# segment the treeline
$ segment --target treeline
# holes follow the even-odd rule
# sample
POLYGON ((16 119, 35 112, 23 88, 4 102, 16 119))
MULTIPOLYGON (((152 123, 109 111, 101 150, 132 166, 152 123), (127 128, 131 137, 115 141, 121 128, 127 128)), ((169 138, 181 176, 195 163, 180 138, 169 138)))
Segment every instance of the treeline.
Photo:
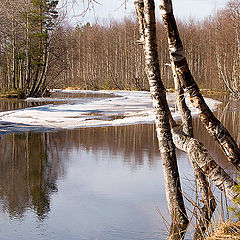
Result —
POLYGON ((17 90, 21 90, 23 95, 34 96, 43 94, 47 88, 47 78, 50 62, 52 60, 50 55, 54 31, 56 30, 58 21, 57 22, 58 14, 56 8, 58 4, 58 0, 7 0, 1 2, 0 11, 0 79, 0 86, 2 91, 17 90))
MULTIPOLYGON (((25 33, 9 30, 10 35, 4 43, 4 47, 1 47, 1 59, 0 80, 2 89, 16 88, 27 89, 28 95, 42 95, 47 88, 56 88, 77 87, 83 89, 131 89, 144 90, 149 88, 144 71, 144 61, 142 49, 136 44, 139 37, 135 15, 120 22, 112 20, 105 24, 86 24, 82 26, 73 27, 65 21, 56 25, 51 16, 51 29, 45 28, 46 35, 42 36, 41 23, 41 18, 36 17, 38 23, 35 32, 34 38, 35 46, 31 48, 31 60, 27 60, 27 52, 25 48, 29 49, 26 38, 27 27, 25 23, 25 33), (25 50, 17 54, 19 47, 21 43, 25 50), (18 33, 22 37, 22 41, 19 40, 18 33)), ((240 97, 240 82, 239 78, 240 64, 240 0, 233 0, 228 3, 224 9, 207 18, 203 21, 192 20, 186 21, 178 21, 179 29, 185 48, 187 58, 193 74, 198 84, 202 88, 221 89, 230 91, 236 97, 240 97)), ((158 21, 157 25, 159 53, 162 78, 167 87, 172 87, 172 74, 169 65, 169 56, 166 35, 162 23, 158 21)), ((33 0, 38 2, 43 0, 33 0)), ((52 2, 48 0, 43 2, 52 2)))

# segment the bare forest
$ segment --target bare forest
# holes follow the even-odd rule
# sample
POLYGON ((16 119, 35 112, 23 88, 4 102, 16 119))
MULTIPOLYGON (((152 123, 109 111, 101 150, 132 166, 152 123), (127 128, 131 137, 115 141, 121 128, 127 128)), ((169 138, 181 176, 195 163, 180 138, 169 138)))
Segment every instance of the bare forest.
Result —
MULTIPOLYGON (((4 92, 11 90, 19 90, 26 96, 43 96, 48 88, 57 88, 76 87, 82 89, 130 89, 145 90, 149 89, 148 82, 144 70, 144 59, 143 50, 137 46, 136 40, 139 36, 136 16, 128 17, 121 21, 110 20, 103 24, 87 24, 73 26, 61 17, 61 11, 57 7, 58 1, 50 0, 44 2, 38 1, 14 0, 16 1, 5 1, 0 10, 1 25, 0 30, 0 88, 4 92)), ((191 71, 201 89, 227 90, 232 96, 239 98, 240 45, 240 28, 239 24, 240 14, 240 4, 239 0, 229 1, 224 9, 218 11, 202 21, 191 19, 187 21, 178 21, 179 30, 191 71)), ((157 40, 161 75, 166 88, 172 88, 172 77, 166 36, 163 23, 159 20, 157 24, 157 40)))
MULTIPOLYGON (((28 102, 21 99, 3 99, 0 120, 0 156, 5 156, 1 164, 4 171, 0 175, 4 184, 0 185, 0 199, 5 197, 3 208, 8 208, 11 217, 24 215, 28 206, 32 207, 41 221, 49 216, 51 195, 58 192, 58 179, 63 188, 65 167, 76 159, 82 154, 84 161, 83 165, 76 165, 76 176, 83 172, 89 178, 82 167, 91 161, 96 162, 90 153, 95 152, 98 158, 102 153, 94 150, 106 144, 110 150, 103 153, 101 160, 118 160, 117 153, 110 158, 110 153, 120 149, 123 154, 120 158, 126 163, 126 156, 137 152, 134 162, 144 164, 143 152, 147 157, 149 166, 154 163, 151 159, 158 141, 166 202, 170 222, 167 232, 169 240, 183 240, 189 229, 194 239, 204 239, 211 230, 215 212, 223 206, 216 196, 212 184, 234 204, 240 209, 240 191, 235 190, 240 187, 235 178, 221 162, 222 158, 234 169, 234 173, 240 170, 240 152, 238 136, 238 125, 234 121, 238 120, 239 104, 235 99, 240 99, 240 0, 230 0, 223 9, 216 11, 202 21, 195 19, 181 20, 175 19, 172 0, 159 0, 160 15, 156 17, 154 0, 135 0, 134 5, 136 12, 120 21, 111 19, 103 23, 86 23, 75 25, 65 17, 65 10, 58 5, 62 2, 55 0, 0 0, 0 97, 28 98, 28 102), (189 201, 194 209, 191 216, 186 200, 179 165, 179 151, 185 152, 184 158, 189 159, 195 183, 196 203, 189 201), (229 94, 237 106, 232 108, 225 105, 220 117, 213 114, 214 109, 207 105, 207 99, 203 97, 201 89, 219 92, 221 96, 229 94), (85 91, 67 91, 72 94, 78 92, 82 94, 67 101, 59 95, 67 92, 56 89, 101 90, 135 90, 151 92, 123 92, 112 106, 109 91, 102 91, 105 95, 93 102, 88 90, 84 100, 85 91), (213 140, 222 152, 220 158, 212 154, 212 148, 207 149, 204 144, 213 140), (118 128, 112 121, 126 119, 118 124, 139 124, 132 133, 127 127, 118 128), (140 100, 139 94, 151 95, 153 109, 151 113, 146 107, 150 102, 140 100), (226 121, 232 125, 229 132, 226 127, 223 112, 235 113, 226 121), (200 143, 201 129, 213 139, 204 138, 200 143), (150 123, 153 114, 155 126, 146 127, 144 123, 150 123), (22 108, 17 113, 4 111, 12 108, 22 108), (75 131, 69 129, 82 127, 92 129, 75 131), (192 117, 196 109, 199 117, 194 122, 192 117), (190 229, 193 219, 197 219, 194 230, 190 229), (15 191, 19 200, 15 202, 12 197, 15 191), (125 99, 129 100, 123 107, 118 107, 125 99), (31 104, 39 108, 23 109, 31 104), (149 119, 136 122, 137 119, 145 116, 149 119), (141 111, 137 109, 137 101, 141 102, 141 111), (169 100, 171 94, 174 98, 174 104, 169 100), (14 186, 18 183, 22 186, 17 190, 14 186), (48 96, 52 93, 51 98, 33 98, 48 96), (175 94, 167 93, 169 87, 175 94), (88 125, 87 121, 93 121, 93 125, 88 125), (54 101, 54 91, 58 97, 54 101), (127 95, 137 94, 127 99, 127 95), (39 135, 30 131, 40 131, 39 135), (11 178, 11 187, 7 180, 11 178), (69 164, 66 160, 69 153, 69 164), (192 106, 188 105, 187 97, 192 106), (129 118, 134 116, 134 122, 129 118), (108 128, 110 121, 112 127, 108 128), (134 109, 133 113, 128 109, 134 109)), ((99 176, 92 174, 92 179, 101 181, 103 175, 108 178, 103 183, 109 183, 115 171, 109 175, 101 170, 99 176)), ((81 190, 77 189, 77 193, 86 191, 88 196, 97 196, 99 190, 92 189, 86 184, 81 190)), ((79 178, 72 178, 66 187, 85 179, 84 175, 79 178)), ((103 195, 109 202, 113 202, 107 191, 103 195)), ((75 206, 70 202, 69 206, 75 211, 79 205, 79 200, 75 206)), ((58 215, 67 204, 63 201, 60 211, 55 211, 58 215)), ((98 204, 102 198, 96 197, 97 210, 101 209, 98 204)), ((94 165, 89 165, 91 172, 95 172, 94 165)), ((74 236, 83 236, 85 230, 74 236)), ((91 198, 85 203, 92 206, 91 198)), ((88 0, 89 5, 96 0, 88 0)), ((118 181, 122 183, 122 177, 118 177, 118 181)), ((91 223, 90 232, 95 225, 91 223)), ((103 210, 102 217, 107 212, 103 210)), ((107 225, 112 219, 107 219, 107 225)), ((96 234, 93 239, 99 239, 96 234)), ((127 204, 125 199, 122 205, 127 204)), ((119 188, 115 186, 108 188, 119 188)), ((121 239, 132 239, 125 237, 121 239)))

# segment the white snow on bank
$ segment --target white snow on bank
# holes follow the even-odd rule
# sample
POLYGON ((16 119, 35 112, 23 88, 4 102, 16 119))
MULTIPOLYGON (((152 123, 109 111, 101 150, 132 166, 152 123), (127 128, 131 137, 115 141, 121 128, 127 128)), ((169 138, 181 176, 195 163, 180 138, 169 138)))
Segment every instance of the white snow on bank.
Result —
MULTIPOLYGON (((154 117, 151 98, 149 92, 131 91, 82 91, 74 90, 66 91, 63 90, 58 92, 72 93, 111 94, 108 98, 101 99, 97 98, 87 102, 83 102, 80 98, 78 103, 76 98, 74 102, 70 102, 66 104, 56 105, 53 104, 5 112, 0 112, 0 133, 3 133, 17 131, 39 131, 47 129, 69 129, 85 127, 115 126, 145 123, 154 123, 154 117)), ((179 114, 176 110, 175 103, 175 94, 171 93, 167 93, 167 97, 170 109, 175 119, 179 118, 179 114)), ((205 99, 209 107, 214 110, 220 102, 206 97, 205 99)), ((193 115, 198 114, 197 110, 190 107, 193 115)), ((27 101, 45 101, 42 99, 27 99, 27 101)), ((45 100, 49 102, 49 98, 45 100)))

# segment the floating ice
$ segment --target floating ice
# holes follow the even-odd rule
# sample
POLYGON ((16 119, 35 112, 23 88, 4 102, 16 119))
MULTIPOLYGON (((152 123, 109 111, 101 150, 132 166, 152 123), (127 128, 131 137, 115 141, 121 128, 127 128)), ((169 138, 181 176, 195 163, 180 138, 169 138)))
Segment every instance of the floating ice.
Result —
MULTIPOLYGON (((73 93, 108 94, 109 94, 109 97, 104 99, 94 98, 90 101, 85 102, 75 99, 74 102, 58 105, 51 104, 47 105, 4 112, 0 112, 0 133, 3 133, 19 131, 38 131, 64 129, 69 129, 87 127, 115 126, 145 123, 154 123, 154 115, 152 107, 152 101, 149 92, 131 91, 84 91, 72 90, 68 91, 64 90, 58 92, 73 93)), ((167 97, 170 109, 175 119, 179 118, 179 114, 176 110, 174 93, 167 93, 167 97)), ((208 105, 213 111, 220 102, 209 98, 205 98, 208 105)), ((192 108, 188 102, 193 115, 199 114, 197 110, 192 108)), ((49 98, 42 98, 40 99, 35 99, 33 101, 49 101, 49 98)), ((26 101, 32 101, 33 99, 28 99, 26 101)))

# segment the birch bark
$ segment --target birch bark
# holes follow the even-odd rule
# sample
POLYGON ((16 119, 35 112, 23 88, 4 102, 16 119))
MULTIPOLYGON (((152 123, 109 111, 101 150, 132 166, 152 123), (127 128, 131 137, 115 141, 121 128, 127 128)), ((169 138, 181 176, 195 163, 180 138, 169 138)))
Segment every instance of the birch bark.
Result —
MULTIPOLYGON (((147 76, 149 80, 151 94, 153 101, 153 105, 156 117, 156 127, 163 164, 167 199, 169 210, 172 219, 172 223, 169 239, 180 239, 184 237, 184 233, 187 226, 188 220, 185 213, 183 215, 178 213, 177 211, 181 212, 181 203, 183 203, 180 187, 180 199, 177 195, 179 191, 178 188, 180 184, 173 141, 180 150, 185 151, 189 156, 190 161, 193 167, 204 204, 202 211, 202 215, 200 219, 200 225, 195 234, 195 239, 203 236, 216 205, 215 200, 209 186, 206 176, 218 187, 223 191, 224 190, 229 198, 233 201, 238 195, 234 191, 235 182, 225 173, 223 169, 218 166, 201 143, 193 138, 191 119, 187 108, 183 105, 184 100, 180 95, 179 100, 179 106, 182 110, 182 117, 186 120, 185 131, 188 135, 181 131, 181 127, 178 127, 173 119, 167 104, 165 89, 161 80, 159 66, 156 39, 155 19, 154 10, 154 1, 146 0, 137 0, 135 4, 139 25, 140 37, 139 44, 144 46, 146 70, 147 76), (182 220, 185 225, 185 228, 178 228, 184 226, 180 224, 179 220, 182 220), (173 142, 172 137, 169 133, 170 128, 172 128, 173 142), (179 207, 175 206, 178 203, 179 207), (181 200, 181 202, 176 202, 181 200)), ((177 80, 176 85, 181 93, 181 85, 177 80)), ((176 80, 179 74, 175 74, 176 80)), ((182 205, 184 210, 185 211, 184 205, 182 205)))
POLYGON ((138 0, 134 2, 138 17, 139 27, 141 38, 140 42, 144 47, 146 72, 149 82, 151 95, 153 102, 153 106, 156 118, 156 129, 162 161, 167 201, 172 223, 170 231, 169 239, 181 239, 183 238, 189 221, 188 220, 184 205, 180 183, 180 179, 178 170, 174 144, 172 138, 169 121, 174 121, 169 119, 170 113, 166 99, 166 91, 160 77, 160 73, 156 40, 155 12, 154 14, 155 6, 153 0, 138 0))
POLYGON ((240 169, 240 150, 237 144, 228 131, 214 115, 205 102, 193 77, 191 73, 186 59, 184 55, 184 51, 182 43, 179 34, 176 23, 173 13, 172 2, 171 0, 160 0, 160 8, 164 24, 167 32, 168 38, 170 57, 174 64, 176 71, 181 83, 185 90, 189 95, 190 101, 192 102, 193 106, 197 108, 200 112, 199 116, 203 124, 207 130, 215 139, 224 152, 230 162, 238 169, 240 169))
POLYGON ((191 112, 188 107, 185 101, 184 90, 182 87, 176 71, 176 69, 174 65, 174 63, 172 60, 171 65, 173 73, 173 77, 175 86, 176 102, 178 110, 180 114, 182 123, 183 131, 186 134, 191 137, 193 137, 193 132, 192 119, 191 112))
MULTIPOLYGON (((200 193, 202 197, 202 201, 204 205, 200 210, 200 216, 198 220, 198 225, 195 232, 193 239, 202 239, 209 224, 211 220, 213 212, 215 211, 216 206, 216 202, 210 187, 208 180, 206 176, 198 165, 196 159, 192 158, 187 151, 188 156, 194 172, 195 178, 197 182, 200 193)), ((183 134, 186 134, 186 136, 193 138, 193 130, 191 112, 188 107, 185 101, 184 92, 178 77, 176 71, 173 61, 172 60, 171 64, 173 72, 173 76, 175 85, 175 90, 177 107, 181 117, 182 123, 182 128, 183 134)), ((176 136, 173 138, 175 146, 179 146, 179 142, 176 141, 176 136)), ((177 133, 174 130, 173 135, 177 133)))
POLYGON ((177 148, 187 153, 192 162, 196 162, 201 169, 201 170, 220 190, 225 192, 228 198, 233 201, 240 194, 233 190, 237 183, 218 165, 210 155, 205 147, 199 141, 184 134, 181 127, 176 127, 172 129, 173 139, 175 144, 177 148))

